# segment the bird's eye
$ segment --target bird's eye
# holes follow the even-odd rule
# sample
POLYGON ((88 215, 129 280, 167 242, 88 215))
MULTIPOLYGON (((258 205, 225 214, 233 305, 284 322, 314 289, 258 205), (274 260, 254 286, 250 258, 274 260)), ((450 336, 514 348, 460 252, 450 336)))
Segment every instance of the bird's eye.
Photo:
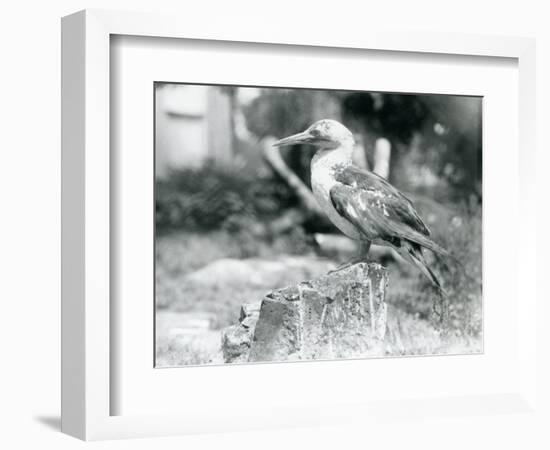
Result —
POLYGON ((315 128, 315 129, 310 130, 310 134, 315 137, 319 137, 321 133, 320 130, 319 130, 315 128))

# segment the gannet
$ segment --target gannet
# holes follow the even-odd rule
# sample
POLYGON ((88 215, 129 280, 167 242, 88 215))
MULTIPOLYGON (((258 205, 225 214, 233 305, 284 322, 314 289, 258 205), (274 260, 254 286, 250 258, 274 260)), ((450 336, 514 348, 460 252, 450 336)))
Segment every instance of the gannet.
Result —
POLYGON ((281 139, 272 145, 283 146, 298 144, 309 144, 318 148, 311 162, 311 185, 315 198, 332 223, 347 236, 361 243, 359 255, 338 269, 346 267, 357 262, 366 262, 371 243, 393 247, 403 258, 416 266, 430 281, 439 292, 444 293, 439 279, 426 263, 421 248, 426 248, 438 255, 451 257, 450 253, 430 239, 430 231, 418 214, 410 200, 386 180, 374 173, 355 166, 352 162, 352 155, 355 144, 353 134, 342 124, 334 120, 324 119, 314 123, 303 132, 281 139))

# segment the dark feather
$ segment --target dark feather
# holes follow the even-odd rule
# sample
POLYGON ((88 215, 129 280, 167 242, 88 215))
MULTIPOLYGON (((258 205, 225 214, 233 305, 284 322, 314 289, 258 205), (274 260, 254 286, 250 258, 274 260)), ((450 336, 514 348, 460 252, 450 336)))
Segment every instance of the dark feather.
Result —
POLYGON ((419 245, 445 257, 452 257, 449 252, 431 240, 429 230, 415 210, 412 202, 384 179, 373 173, 351 166, 347 166, 335 171, 335 178, 338 183, 330 191, 331 200, 337 212, 358 228, 371 241, 381 240, 395 246, 403 239, 419 245))
POLYGON ((445 296, 447 295, 442 286, 437 276, 429 266, 426 262, 423 256, 421 246, 413 244, 406 250, 408 258, 430 281, 437 289, 439 293, 445 296))
POLYGON ((383 200, 390 220, 403 223, 413 229, 413 230, 426 236, 430 236, 430 231, 418 214, 414 208, 413 203, 403 194, 383 178, 376 174, 359 168, 355 166, 345 166, 335 171, 335 180, 348 187, 354 189, 355 192, 362 195, 371 203, 376 203, 376 200, 383 200))

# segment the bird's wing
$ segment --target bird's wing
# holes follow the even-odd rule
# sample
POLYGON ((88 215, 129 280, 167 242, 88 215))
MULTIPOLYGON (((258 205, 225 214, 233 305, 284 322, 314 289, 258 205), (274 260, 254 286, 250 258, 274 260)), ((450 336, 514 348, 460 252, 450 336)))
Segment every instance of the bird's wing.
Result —
POLYGON ((411 201, 404 195, 387 181, 383 178, 373 173, 354 166, 348 166, 336 171, 335 176, 336 181, 349 188, 347 192, 358 198, 362 198, 362 203, 369 205, 370 209, 381 212, 384 220, 405 225, 412 230, 425 236, 429 236, 430 232, 428 228, 417 213, 411 201))
POLYGON ((380 239, 398 247, 402 238, 414 243, 418 244, 444 256, 451 256, 448 252, 430 239, 428 229, 413 207, 412 202, 382 178, 369 172, 353 167, 340 170, 335 176, 337 183, 330 189, 330 198, 337 212, 363 232, 367 239, 380 239))
POLYGON ((375 191, 352 187, 338 183, 330 189, 330 197, 333 205, 337 212, 355 226, 370 240, 383 240, 399 248, 402 238, 418 244, 444 256, 450 256, 447 251, 432 241, 421 226, 413 226, 418 222, 410 214, 407 207, 403 205, 401 200, 390 197, 385 198, 379 195, 379 191, 375 191))

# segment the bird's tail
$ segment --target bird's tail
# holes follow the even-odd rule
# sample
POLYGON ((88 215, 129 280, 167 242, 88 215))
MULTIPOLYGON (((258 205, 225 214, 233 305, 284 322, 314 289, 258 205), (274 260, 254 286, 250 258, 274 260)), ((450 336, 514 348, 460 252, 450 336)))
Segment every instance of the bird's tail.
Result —
POLYGON ((420 270, 423 275, 425 275, 439 293, 447 298, 447 294, 443 288, 441 283, 438 277, 428 265, 423 256, 421 247, 417 245, 412 245, 408 247, 407 252, 408 259, 420 270))
POLYGON ((437 322, 437 327, 443 332, 445 329, 448 316, 449 297, 447 293, 443 288, 439 279, 432 269, 427 264, 422 253, 422 248, 418 245, 413 244, 407 247, 407 254, 408 258, 421 272, 425 276, 426 276, 438 293, 439 301, 434 301, 433 306, 433 312, 437 322))
MULTIPOLYGON (((442 263, 447 270, 451 271, 455 268, 458 268, 467 279, 474 283, 478 283, 476 279, 469 275, 467 270, 463 263, 458 258, 448 251, 428 238, 424 236, 419 237, 415 235, 415 239, 411 239, 414 247, 421 246, 426 248, 433 252, 438 261, 442 263)), ((414 251, 415 255, 420 259, 421 264, 425 265, 427 270, 430 271, 425 262, 420 247, 414 251)), ((414 264, 420 268, 415 260, 415 257, 411 255, 414 264)), ((430 276, 427 277, 431 280, 430 276)), ((421 269, 423 273, 425 272, 421 269)))
MULTIPOLYGON (((464 267, 459 259, 451 253, 433 241, 428 237, 414 230, 408 229, 402 229, 399 233, 415 247, 420 246, 429 249, 448 269, 450 261, 463 269, 464 267)), ((415 254, 423 261, 423 257, 419 248, 415 250, 415 254)))

